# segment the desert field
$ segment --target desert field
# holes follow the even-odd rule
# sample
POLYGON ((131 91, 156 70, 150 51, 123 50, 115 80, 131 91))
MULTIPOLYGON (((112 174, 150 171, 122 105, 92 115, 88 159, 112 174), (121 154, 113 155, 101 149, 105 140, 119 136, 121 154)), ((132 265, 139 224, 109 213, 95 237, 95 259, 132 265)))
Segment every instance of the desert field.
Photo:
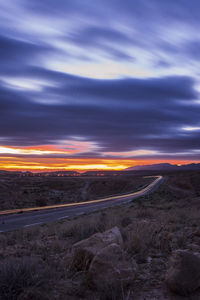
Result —
MULTIPOLYGON (((168 300, 200 300, 200 290, 178 289, 174 292, 172 286, 168 285, 166 279, 168 275, 171 257, 175 255, 176 251, 188 251, 196 256, 200 251, 200 173, 190 172, 176 174, 168 174, 164 183, 152 194, 135 200, 129 204, 111 208, 86 215, 41 226, 37 226, 0 235, 0 299, 5 300, 14 295, 13 299, 71 299, 85 299, 116 300, 123 299, 134 300, 151 299, 168 300), (123 239, 118 246, 108 246, 112 254, 109 261, 109 268, 106 269, 108 262, 105 261, 106 254, 101 262, 105 269, 98 267, 98 281, 94 283, 94 275, 91 280, 91 274, 95 269, 95 264, 88 266, 85 261, 83 247, 94 234, 106 234, 105 231, 115 228, 116 225, 123 239), (123 268, 115 257, 120 251, 124 252, 119 261, 131 265, 134 261, 134 277, 126 284, 122 281, 113 281, 109 269, 113 263, 123 268), (74 252, 81 247, 82 252, 74 252)), ((182 279, 185 283, 191 275, 188 271, 190 263, 183 272, 184 276, 182 279)), ((193 272, 193 279, 197 278, 193 272)), ((100 243, 96 247, 100 247, 100 243)))
POLYGON ((119 194, 137 191, 148 185, 153 179, 151 178, 146 178, 142 176, 118 176, 116 179, 114 176, 106 177, 38 177, 30 177, 8 176, 0 176, 0 210, 19 208, 44 206, 48 205, 86 201, 103 197, 115 194, 119 194))

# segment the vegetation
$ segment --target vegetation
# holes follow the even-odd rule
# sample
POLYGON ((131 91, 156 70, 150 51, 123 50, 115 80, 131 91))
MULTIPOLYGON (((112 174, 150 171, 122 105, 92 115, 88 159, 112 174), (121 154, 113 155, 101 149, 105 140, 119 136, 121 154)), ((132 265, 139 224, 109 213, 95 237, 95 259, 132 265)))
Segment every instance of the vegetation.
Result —
POLYGON ((162 290, 166 267, 166 262, 174 249, 187 249, 200 252, 200 223, 199 212, 200 208, 199 187, 200 174, 196 173, 191 176, 184 174, 170 175, 158 190, 150 195, 134 201, 127 205, 109 208, 101 211, 54 223, 2 234, 0 236, 0 299, 99 299, 140 299, 141 295, 147 299, 172 299, 170 294, 163 298, 162 290), (137 279, 127 291, 118 286, 110 288, 105 280, 105 289, 101 291, 91 290, 87 283, 87 272, 77 272, 71 268, 71 248, 73 244, 92 235, 97 232, 101 232, 118 225, 122 234, 124 242, 124 250, 131 259, 135 259, 139 267, 137 279), (182 187, 179 181, 183 180, 187 183, 182 187), (37 292, 32 296, 33 290, 37 292), (147 298, 148 294, 153 298, 147 298))
POLYGON ((133 176, 103 177, 32 177, 8 176, 0 177, 0 209, 3 210, 9 209, 30 207, 51 205, 56 204, 86 201, 110 195, 136 191, 149 184, 152 180, 152 178, 144 178, 141 176, 133 176))
POLYGON ((52 275, 49 271, 49 269, 41 260, 24 257, 21 259, 11 257, 1 262, 0 269, 0 299, 4 300, 27 299, 41 299, 45 299, 45 294, 51 287, 50 283, 52 279, 52 275))

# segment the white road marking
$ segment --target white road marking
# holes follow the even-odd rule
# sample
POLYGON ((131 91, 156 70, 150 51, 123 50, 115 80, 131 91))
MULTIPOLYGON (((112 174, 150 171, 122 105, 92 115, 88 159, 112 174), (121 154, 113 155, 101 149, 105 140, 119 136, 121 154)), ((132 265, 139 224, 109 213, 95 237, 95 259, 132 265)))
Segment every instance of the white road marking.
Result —
POLYGON ((83 215, 85 213, 83 212, 79 212, 81 213, 76 213, 76 216, 83 215))
POLYGON ((63 216, 65 217, 61 217, 57 220, 60 220, 70 217, 68 216, 63 216))
POLYGON ((35 223, 27 225, 26 225, 23 227, 28 227, 38 225, 44 224, 41 222, 37 223, 35 223))

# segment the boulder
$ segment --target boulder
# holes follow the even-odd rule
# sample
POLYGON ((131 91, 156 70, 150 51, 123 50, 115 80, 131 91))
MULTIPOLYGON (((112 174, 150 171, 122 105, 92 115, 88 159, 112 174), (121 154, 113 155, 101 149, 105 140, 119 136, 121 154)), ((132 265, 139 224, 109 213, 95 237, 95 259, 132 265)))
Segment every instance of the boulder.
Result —
POLYGON ((200 254, 200 245, 195 244, 193 243, 194 244, 189 244, 187 248, 191 250, 192 252, 193 250, 193 253, 197 254, 195 253, 199 254, 198 253, 200 254))
POLYGON ((199 228, 194 232, 194 236, 200 237, 200 229, 199 228))
POLYGON ((178 294, 182 295, 186 295, 194 291, 200 287, 200 258, 197 256, 187 251, 183 250, 175 250, 170 259, 168 269, 166 275, 166 283, 170 290, 178 294))
POLYGON ((127 259, 124 252, 118 244, 112 243, 99 251, 95 256, 92 261, 88 271, 89 285, 100 290, 106 289, 108 286, 112 288, 117 286, 122 287, 132 284, 136 276, 137 266, 133 259, 132 261, 127 259))
POLYGON ((97 253, 98 252, 105 247, 113 243, 118 244, 116 245, 122 246, 123 242, 121 234, 118 228, 119 227, 115 227, 102 233, 97 233, 93 235, 89 238, 81 241, 73 245, 72 250, 72 268, 78 270, 88 270, 90 264, 92 260, 97 253))

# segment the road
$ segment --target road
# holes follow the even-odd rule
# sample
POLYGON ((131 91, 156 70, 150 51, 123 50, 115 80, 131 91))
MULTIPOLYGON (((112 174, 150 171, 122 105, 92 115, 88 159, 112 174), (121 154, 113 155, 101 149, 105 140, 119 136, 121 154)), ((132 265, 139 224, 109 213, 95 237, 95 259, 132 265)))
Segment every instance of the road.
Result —
POLYGON ((92 212, 113 206, 127 203, 139 197, 144 196, 154 191, 163 182, 164 178, 161 176, 153 176, 157 178, 150 184, 145 188, 137 192, 121 195, 113 196, 96 200, 84 202, 65 204, 31 208, 17 209, 12 210, 0 211, 0 233, 28 227, 46 223, 58 220, 66 219, 71 217, 80 215, 92 212))

